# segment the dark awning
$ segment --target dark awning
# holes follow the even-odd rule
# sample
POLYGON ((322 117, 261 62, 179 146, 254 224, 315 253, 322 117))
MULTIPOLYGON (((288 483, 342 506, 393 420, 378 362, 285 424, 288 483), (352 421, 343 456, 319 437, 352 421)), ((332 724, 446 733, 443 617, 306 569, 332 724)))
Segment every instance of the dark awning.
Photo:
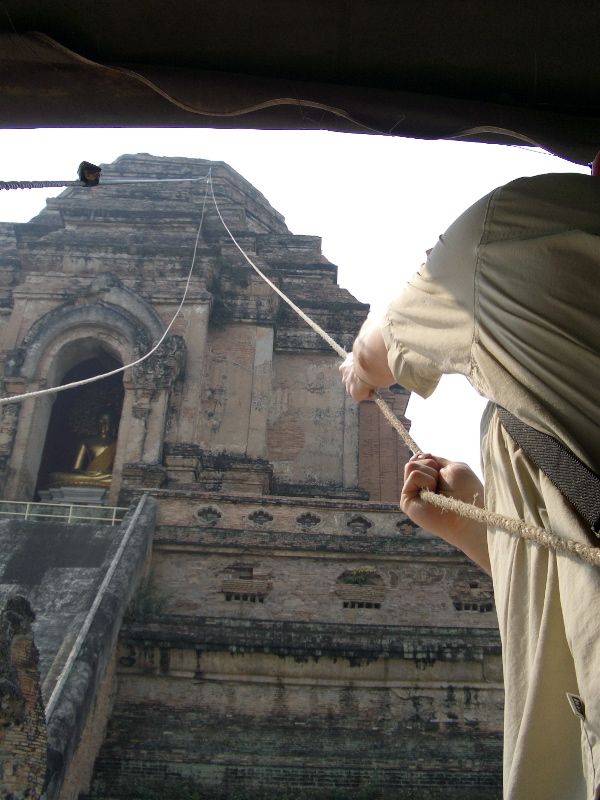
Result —
POLYGON ((169 3, 153 0, 4 0, 0 12, 0 97, 3 127, 195 127, 302 128, 509 143, 535 143, 577 162, 589 163, 600 148, 600 70, 596 32, 600 29, 600 3, 451 0, 181 0, 169 3))

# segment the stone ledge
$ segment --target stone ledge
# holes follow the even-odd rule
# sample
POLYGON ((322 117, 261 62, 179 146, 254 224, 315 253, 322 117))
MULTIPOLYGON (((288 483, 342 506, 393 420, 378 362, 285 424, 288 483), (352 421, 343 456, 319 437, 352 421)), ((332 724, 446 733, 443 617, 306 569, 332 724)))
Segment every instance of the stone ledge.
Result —
POLYGON ((321 531, 311 532, 281 532, 244 529, 228 529, 213 527, 185 527, 157 526, 154 542, 155 547, 237 548, 248 548, 336 554, 368 554, 372 556, 403 556, 413 558, 450 558, 468 563, 468 559, 458 550, 442 540, 412 537, 405 538, 398 535, 327 533, 321 531))
MULTIPOLYGON (((269 505, 278 506, 294 506, 328 508, 339 510, 373 512, 391 512, 406 517, 400 512, 397 503, 386 503, 352 499, 331 499, 307 495, 297 496, 262 495, 256 499, 263 506, 269 505)), ((179 488, 173 489, 129 487, 133 498, 146 493, 158 500, 165 499, 193 499, 199 502, 242 503, 247 504, 250 496, 242 494, 212 492, 194 488, 179 488)), ((406 516, 407 523, 411 524, 406 516)), ((309 485, 305 486, 310 489, 309 485)))
POLYGON ((265 652, 280 655, 345 658, 356 659, 401 658, 426 662, 471 660, 480 661, 487 655, 502 655, 499 631, 468 628, 439 628, 403 626, 297 622, 293 621, 249 620, 209 617, 164 616, 157 622, 146 624, 128 623, 121 630, 121 643, 156 645, 165 648, 194 649, 198 651, 265 652))

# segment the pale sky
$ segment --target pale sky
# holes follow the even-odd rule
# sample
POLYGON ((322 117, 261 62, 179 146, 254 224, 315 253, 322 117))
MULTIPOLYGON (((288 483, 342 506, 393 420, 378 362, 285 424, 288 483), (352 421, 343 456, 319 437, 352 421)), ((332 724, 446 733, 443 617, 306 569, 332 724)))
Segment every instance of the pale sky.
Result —
MULTIPOLYGON (((317 131, 257 131, 194 129, 134 129, 80 130, 0 130, 0 180, 75 180, 79 162, 108 163, 124 153, 148 153, 158 156, 181 156, 226 162, 254 185, 285 218, 292 233, 322 236, 324 255, 339 267, 338 282, 362 302, 371 303, 373 313, 379 315, 420 265, 427 250, 462 211, 493 188, 518 177, 551 172, 590 172, 586 169, 536 149, 447 141, 429 141, 317 131)), ((445 376, 433 396, 426 401, 412 396, 407 413, 413 424, 411 433, 421 448, 445 457, 465 461, 479 472, 479 421, 485 403, 461 376, 445 376)), ((42 209, 46 199, 62 190, 1 190, 0 195, 0 221, 26 222, 42 209)))

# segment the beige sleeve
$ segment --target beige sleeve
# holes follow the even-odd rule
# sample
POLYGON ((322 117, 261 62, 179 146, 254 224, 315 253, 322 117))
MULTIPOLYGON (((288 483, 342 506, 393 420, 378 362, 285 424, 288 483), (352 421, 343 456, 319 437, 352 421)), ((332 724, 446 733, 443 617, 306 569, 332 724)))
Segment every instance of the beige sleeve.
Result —
POLYGON ((427 261, 400 294, 390 305, 382 322, 382 333, 388 352, 388 364, 398 383, 424 397, 428 397, 435 389, 443 373, 461 373, 469 376, 471 369, 471 350, 474 334, 474 299, 478 249, 483 234, 490 196, 486 196, 461 215, 440 239, 429 255, 427 261))

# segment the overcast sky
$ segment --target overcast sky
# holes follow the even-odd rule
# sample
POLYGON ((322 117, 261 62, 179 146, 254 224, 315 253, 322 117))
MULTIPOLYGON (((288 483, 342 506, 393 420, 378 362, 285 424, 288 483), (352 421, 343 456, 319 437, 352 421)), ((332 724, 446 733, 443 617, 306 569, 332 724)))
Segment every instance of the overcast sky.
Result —
MULTIPOLYGON (((462 211, 493 188, 517 177, 552 172, 590 172, 586 169, 530 148, 441 141, 432 142, 389 137, 310 131, 221 131, 206 129, 138 129, 72 130, 0 130, 0 180, 75 180, 77 167, 82 160, 105 164, 125 153, 148 153, 159 156, 179 156, 225 161, 260 190, 285 219, 292 233, 322 236, 324 255, 339 267, 338 282, 379 315, 423 261, 425 252, 462 211)), ((427 402, 413 396, 407 414, 413 420, 412 435, 422 448, 455 460, 464 460, 479 471, 478 425, 485 403, 461 376, 447 376, 427 402)), ((0 190, 0 221, 27 221, 43 207, 46 197, 57 195, 60 190, 0 190)))

